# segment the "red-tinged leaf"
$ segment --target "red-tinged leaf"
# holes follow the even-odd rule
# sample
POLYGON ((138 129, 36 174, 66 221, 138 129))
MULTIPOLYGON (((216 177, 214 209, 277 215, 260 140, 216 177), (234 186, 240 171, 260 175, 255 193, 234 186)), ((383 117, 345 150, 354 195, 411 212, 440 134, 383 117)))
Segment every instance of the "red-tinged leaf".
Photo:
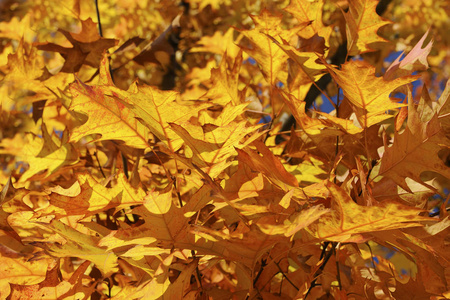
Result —
POLYGON ((378 15, 375 10, 378 3, 376 0, 349 0, 349 12, 344 14, 347 23, 346 25, 347 43, 348 55, 352 56, 375 50, 370 48, 370 44, 378 42, 386 42, 386 40, 378 36, 377 32, 380 27, 392 23, 385 20, 378 15))
POLYGON ((70 88, 73 98, 68 110, 76 111, 87 116, 87 121, 82 125, 72 130, 70 137, 70 141, 76 142, 87 135, 96 134, 101 134, 100 140, 121 140, 130 146, 138 148, 145 148, 149 147, 149 142, 152 138, 150 131, 136 119, 137 116, 130 109, 131 104, 127 98, 123 97, 124 92, 114 87, 110 77, 108 60, 105 55, 102 61, 100 71, 100 83, 103 85, 91 86, 87 85, 79 81, 70 85, 70 88))
POLYGON ((407 75, 411 75, 415 71, 422 71, 428 69, 428 65, 427 58, 433 46, 433 42, 431 40, 424 48, 424 43, 428 35, 429 29, 410 52, 403 58, 405 52, 402 52, 399 56, 389 67, 386 71, 384 78, 388 80, 392 80, 394 78, 407 75))
POLYGON ((403 228, 421 226, 419 222, 435 220, 431 218, 418 215, 422 210, 412 207, 389 201, 385 201, 373 206, 361 206, 355 203, 345 191, 332 183, 328 182, 327 187, 331 194, 330 195, 332 199, 331 206, 331 213, 323 215, 319 220, 309 226, 306 230, 317 238, 340 242, 347 242, 352 241, 357 242, 361 241, 360 234, 387 230, 399 228, 403 228))

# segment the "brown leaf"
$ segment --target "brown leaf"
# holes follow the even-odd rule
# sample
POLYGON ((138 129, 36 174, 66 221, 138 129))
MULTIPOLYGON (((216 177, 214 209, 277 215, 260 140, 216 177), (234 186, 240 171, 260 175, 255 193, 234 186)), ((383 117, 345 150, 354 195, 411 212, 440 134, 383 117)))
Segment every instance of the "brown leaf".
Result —
POLYGON ((117 45, 117 40, 100 37, 96 23, 94 23, 90 17, 86 20, 81 20, 82 30, 78 33, 72 33, 61 29, 59 30, 69 41, 73 46, 72 48, 68 48, 52 43, 39 44, 37 48, 41 50, 60 53, 65 60, 65 62, 60 72, 71 73, 78 72, 82 65, 88 65, 95 68, 99 66, 103 53, 108 49, 116 45, 117 45))

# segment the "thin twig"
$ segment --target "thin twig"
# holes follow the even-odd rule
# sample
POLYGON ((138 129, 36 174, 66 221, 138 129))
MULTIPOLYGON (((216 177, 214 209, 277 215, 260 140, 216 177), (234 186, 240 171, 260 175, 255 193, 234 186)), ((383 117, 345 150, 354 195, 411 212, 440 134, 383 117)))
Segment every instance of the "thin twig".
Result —
MULTIPOLYGON (((203 293, 203 290, 201 278, 201 274, 197 262, 196 271, 196 276, 197 282, 200 288, 200 295, 204 294, 203 293)), ((198 259, 197 258, 194 250, 191 250, 191 254, 194 260, 198 259)))
POLYGON ((318 277, 323 271, 327 263, 332 255, 334 251, 333 249, 330 249, 330 251, 326 251, 327 247, 330 243, 331 242, 325 242, 324 244, 324 248, 321 254, 321 261, 323 257, 323 261, 321 265, 317 271, 315 272, 313 281, 312 281, 310 286, 308 289, 304 299, 306 300, 308 295, 315 286, 317 286, 316 282, 317 282, 318 277))
POLYGON ((99 33, 100 37, 103 37, 103 34, 101 22, 99 9, 98 4, 98 0, 95 0, 95 4, 97 17, 98 23, 99 33))
POLYGON ((172 175, 172 179, 175 190, 179 201, 180 207, 183 207, 183 203, 181 197, 181 195, 177 187, 177 177, 173 176, 172 175))
POLYGON ((274 260, 273 262, 277 267, 279 271, 288 282, 298 291, 299 291, 299 289, 287 276, 276 261, 274 260))
POLYGON ((253 286, 255 285, 261 275, 263 270, 265 269, 263 268, 267 265, 267 261, 266 259, 262 259, 261 261, 261 265, 257 275, 256 276, 253 281, 253 286))
POLYGON ((104 173, 102 168, 98 157, 97 150, 95 150, 94 153, 94 155, 98 164, 100 171, 104 178, 106 178, 106 175, 104 173))
POLYGON ((340 274, 340 268, 338 256, 339 254, 339 248, 341 244, 340 242, 338 243, 332 243, 337 245, 334 246, 336 247, 333 247, 335 255, 335 259, 337 272, 337 278, 339 289, 340 290, 342 290, 342 286, 340 274))

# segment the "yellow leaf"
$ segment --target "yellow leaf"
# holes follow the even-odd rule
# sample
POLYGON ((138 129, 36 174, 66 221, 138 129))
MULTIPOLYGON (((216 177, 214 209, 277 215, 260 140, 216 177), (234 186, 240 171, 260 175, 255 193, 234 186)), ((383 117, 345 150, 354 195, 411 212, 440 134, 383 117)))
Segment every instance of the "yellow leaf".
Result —
POLYGON ((241 37, 239 37, 235 40, 233 36, 234 32, 234 28, 229 28, 223 35, 220 31, 216 31, 212 37, 205 36, 200 39, 197 43, 199 46, 194 47, 189 50, 191 52, 209 52, 222 55, 226 53, 229 57, 234 59, 239 53, 240 49, 237 45, 241 39, 241 37))
POLYGON ((212 84, 205 95, 202 96, 202 99, 207 99, 214 103, 225 106, 229 103, 233 104, 235 106, 244 103, 244 93, 238 89, 239 81, 239 74, 242 62, 242 53, 240 52, 234 60, 233 66, 227 59, 223 58, 218 68, 211 69, 211 80, 212 84))
POLYGON ((343 90, 344 94, 353 105, 353 109, 355 112, 359 122, 363 128, 367 128, 386 119, 393 117, 385 112, 390 110, 395 110, 402 105, 395 102, 389 98, 389 94, 397 88, 413 81, 417 79, 417 76, 411 76, 399 78, 391 81, 387 81, 380 77, 375 77, 375 68, 363 61, 349 61, 341 66, 341 70, 334 68, 329 68, 331 74, 337 83, 343 90))
POLYGON ((136 119, 136 115, 130 110, 131 103, 127 102, 126 97, 120 98, 118 89, 112 86, 112 82, 110 78, 107 58, 102 59, 101 75, 100 73, 101 81, 107 81, 109 85, 89 86, 79 81, 70 86, 73 99, 68 110, 76 111, 87 116, 87 122, 71 131, 70 141, 75 142, 88 135, 97 134, 101 134, 100 140, 121 140, 131 147, 140 148, 145 148, 149 147, 149 141, 152 137, 148 129, 136 119))
POLYGON ((383 26, 392 23, 381 18, 375 11, 378 1, 374 0, 349 0, 349 11, 344 14, 347 24, 346 23, 347 43, 347 53, 352 56, 371 51, 374 51, 369 45, 376 42, 385 42, 386 40, 377 35, 378 29, 383 26))
POLYGON ((299 231, 304 228, 305 228, 320 218, 324 215, 330 212, 330 209, 325 209, 322 205, 317 205, 310 208, 305 209, 298 213, 293 214, 290 219, 284 221, 284 224, 278 224, 280 225, 272 224, 266 224, 262 222, 257 223, 258 227, 265 233, 271 235, 283 235, 287 237, 290 237, 294 235, 299 231))
POLYGON ((331 27, 326 27, 323 23, 323 11, 324 1, 322 0, 317 1, 299 0, 291 0, 289 5, 284 9, 293 15, 297 19, 300 24, 307 24, 307 26, 297 33, 303 38, 306 39, 310 39, 316 34, 324 38, 327 42, 331 33, 331 27))
POLYGON ((331 212, 322 216, 318 221, 308 226, 307 230, 316 238, 340 242, 357 242, 361 240, 359 234, 401 228, 422 226, 419 222, 436 220, 432 218, 420 216, 422 210, 417 208, 404 205, 387 200, 373 206, 363 206, 356 204, 348 194, 344 190, 329 181, 327 187, 330 193, 332 199, 331 208, 331 212))
POLYGON ((158 193, 159 192, 152 192, 148 193, 144 200, 144 205, 147 210, 151 213, 156 214, 166 214, 170 209, 172 205, 172 186, 170 183, 167 188, 163 191, 158 193))
POLYGON ((100 248, 98 245, 100 238, 82 233, 66 225, 59 221, 53 221, 49 224, 44 226, 63 237, 67 242, 64 244, 60 245, 56 243, 45 243, 41 246, 48 250, 51 255, 58 257, 68 257, 73 256, 90 261, 95 264, 97 268, 101 271, 104 276, 108 276, 115 272, 118 270, 117 263, 117 256, 112 252, 107 252, 104 248, 100 248))
POLYGON ((281 43, 281 38, 284 40, 289 40, 294 35, 296 30, 283 30, 281 26, 282 15, 272 16, 267 10, 263 10, 259 16, 251 16, 255 24, 255 29, 242 31, 240 32, 251 41, 253 48, 243 48, 244 51, 257 61, 265 78, 270 84, 275 85, 277 81, 286 82, 287 80, 287 72, 284 70, 288 56, 285 52, 281 50, 273 40, 274 39, 280 43, 281 43))
POLYGON ((174 258, 174 254, 173 253, 168 256, 161 262, 159 267, 154 276, 150 281, 145 282, 137 287, 129 285, 125 286, 119 293, 111 299, 117 300, 134 299, 147 299, 151 300, 160 299, 164 294, 169 287, 171 283, 169 280, 169 268, 174 258))
POLYGON ((77 180, 70 188, 66 189, 56 187, 50 190, 50 205, 38 212, 42 215, 49 215, 54 214, 59 217, 69 215, 78 215, 91 216, 97 213, 113 208, 117 210, 144 203, 145 192, 140 188, 133 188, 127 180, 124 174, 120 173, 117 177, 117 183, 111 188, 107 188, 100 183, 88 173, 77 174, 77 180))
POLYGON ((208 168, 207 172, 210 176, 215 177, 228 165, 224 163, 229 161, 230 157, 236 156, 236 148, 241 148, 262 134, 256 131, 262 125, 248 126, 245 121, 238 122, 234 122, 230 123, 225 126, 216 126, 212 124, 206 124, 203 126, 198 126, 193 124, 187 123, 182 126, 174 123, 170 124, 172 129, 183 139, 190 150, 192 154, 187 151, 186 156, 196 165, 201 168, 208 168), (250 133, 254 133, 252 137, 248 141, 243 141, 244 137, 250 133))
POLYGON ((14 258, 1 255, 0 258, 0 287, 2 287, 1 294, 6 299, 7 295, 3 295, 3 291, 8 288, 10 284, 31 285, 39 283, 45 280, 46 275, 50 260, 46 259, 40 259, 29 261, 24 257, 18 257, 14 258))
POLYGON ((12 139, 4 139, 1 144, 4 148, 0 152, 16 155, 18 159, 28 163, 30 167, 21 176, 20 181, 24 182, 37 175, 41 180, 46 178, 55 173, 63 168, 76 164, 79 160, 78 153, 73 145, 67 142, 68 136, 68 132, 64 131, 61 140, 55 133, 49 134, 44 123, 42 126, 42 139, 30 133, 26 135, 25 140, 22 141, 20 133, 12 139), (47 171, 43 174, 39 174, 45 171, 47 171))

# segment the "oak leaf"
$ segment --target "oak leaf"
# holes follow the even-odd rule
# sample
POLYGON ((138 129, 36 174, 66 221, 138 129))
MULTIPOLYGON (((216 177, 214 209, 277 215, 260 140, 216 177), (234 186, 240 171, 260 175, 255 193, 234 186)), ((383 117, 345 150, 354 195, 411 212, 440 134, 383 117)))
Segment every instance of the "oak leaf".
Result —
POLYGON ((117 257, 114 253, 106 252, 105 249, 98 246, 100 238, 93 235, 85 234, 59 221, 54 220, 48 224, 39 224, 41 225, 62 237, 66 242, 61 244, 47 242, 38 243, 40 246, 48 251, 50 255, 57 257, 64 257, 73 256, 90 261, 95 264, 97 268, 101 271, 104 277, 118 271, 117 257))
POLYGON ((117 44, 117 40, 113 39, 108 39, 101 37, 98 32, 97 24, 93 22, 91 18, 85 20, 81 20, 81 31, 77 33, 68 32, 61 29, 59 30, 73 46, 72 48, 68 48, 52 43, 38 44, 37 49, 42 50, 56 52, 60 53, 66 61, 59 72, 71 73, 78 72, 84 64, 93 67, 98 67, 104 52, 117 44))
POLYGON ((116 183, 112 188, 107 188, 90 175, 86 173, 77 174, 77 180, 72 186, 67 189, 56 187, 48 190, 52 192, 49 196, 50 205, 43 209, 39 210, 39 215, 53 214, 59 217, 74 215, 83 215, 87 217, 106 210, 113 208, 117 211, 121 209, 136 205, 143 204, 145 193, 141 188, 133 188, 127 180, 123 173, 119 174, 116 179, 116 183))
POLYGON ((307 231, 317 238, 340 242, 348 242, 350 241, 359 242, 363 240, 361 234, 381 231, 399 228, 403 228, 421 226, 419 222, 435 220, 431 218, 418 215, 422 210, 412 207, 389 201, 385 201, 373 206, 361 206, 355 203, 345 191, 332 183, 328 182, 327 187, 332 198, 331 207, 332 212, 324 215, 316 222, 308 226, 307 231))
POLYGON ((405 52, 402 52, 399 56, 389 67, 384 74, 384 78, 391 81, 394 77, 398 77, 407 75, 411 75, 415 71, 422 71, 428 69, 428 65, 427 58, 433 46, 433 42, 431 40, 424 48, 424 44, 429 32, 429 29, 422 37, 408 54, 403 58, 405 52))
MULTIPOLYGON (((408 119, 406 128, 402 133, 396 132, 394 136, 394 141, 391 146, 385 147, 385 151, 381 160, 379 175, 386 176, 392 179, 401 187, 407 191, 411 191, 406 182, 406 178, 410 178, 419 183, 425 184, 419 176, 425 171, 433 171, 441 174, 450 179, 450 170, 439 157, 438 154, 442 147, 441 145, 449 145, 450 142, 441 129, 437 113, 428 120, 423 120, 424 109, 419 111, 412 101, 409 101, 408 108, 408 119)), ((409 93, 409 99, 411 99, 411 93, 409 93)), ((426 101, 422 98, 421 102, 426 101)))
POLYGON ((287 78, 287 73, 283 70, 287 59, 288 55, 281 50, 272 39, 274 38, 279 42, 281 42, 280 38, 288 41, 295 34, 296 30, 282 30, 281 23, 282 19, 280 15, 276 16, 271 15, 268 10, 263 10, 259 16, 251 16, 253 21, 255 24, 255 28, 251 30, 240 31, 244 36, 249 39, 253 48, 243 47, 244 51, 258 62, 266 80, 271 84, 275 84, 277 81, 286 82, 287 78))
POLYGON ((353 60, 347 62, 341 66, 341 70, 328 67, 331 75, 343 90, 345 96, 351 103, 361 126, 367 128, 375 124, 392 117, 392 116, 386 113, 388 110, 395 110, 402 105, 395 102, 389 98, 390 93, 397 88, 416 80, 417 77, 413 76, 402 77, 391 81, 387 81, 382 78, 375 76, 375 68, 363 61, 357 61, 353 60))
POLYGON ((42 126, 42 138, 29 133, 22 139, 20 135, 16 135, 14 139, 4 139, 1 144, 4 149, 0 150, 1 153, 8 153, 16 155, 20 159, 28 163, 30 167, 22 175, 20 179, 23 182, 33 178, 37 178, 44 179, 61 170, 77 163, 79 159, 77 151, 73 145, 68 142, 68 132, 64 131, 61 139, 54 133, 50 134, 47 129, 44 123, 42 126))
POLYGON ((386 40, 377 35, 378 28, 391 23, 383 19, 375 11, 378 1, 374 0, 349 0, 349 11, 344 14, 346 20, 347 48, 348 55, 352 56, 371 51, 375 51, 369 45, 378 42, 385 42, 386 40))

